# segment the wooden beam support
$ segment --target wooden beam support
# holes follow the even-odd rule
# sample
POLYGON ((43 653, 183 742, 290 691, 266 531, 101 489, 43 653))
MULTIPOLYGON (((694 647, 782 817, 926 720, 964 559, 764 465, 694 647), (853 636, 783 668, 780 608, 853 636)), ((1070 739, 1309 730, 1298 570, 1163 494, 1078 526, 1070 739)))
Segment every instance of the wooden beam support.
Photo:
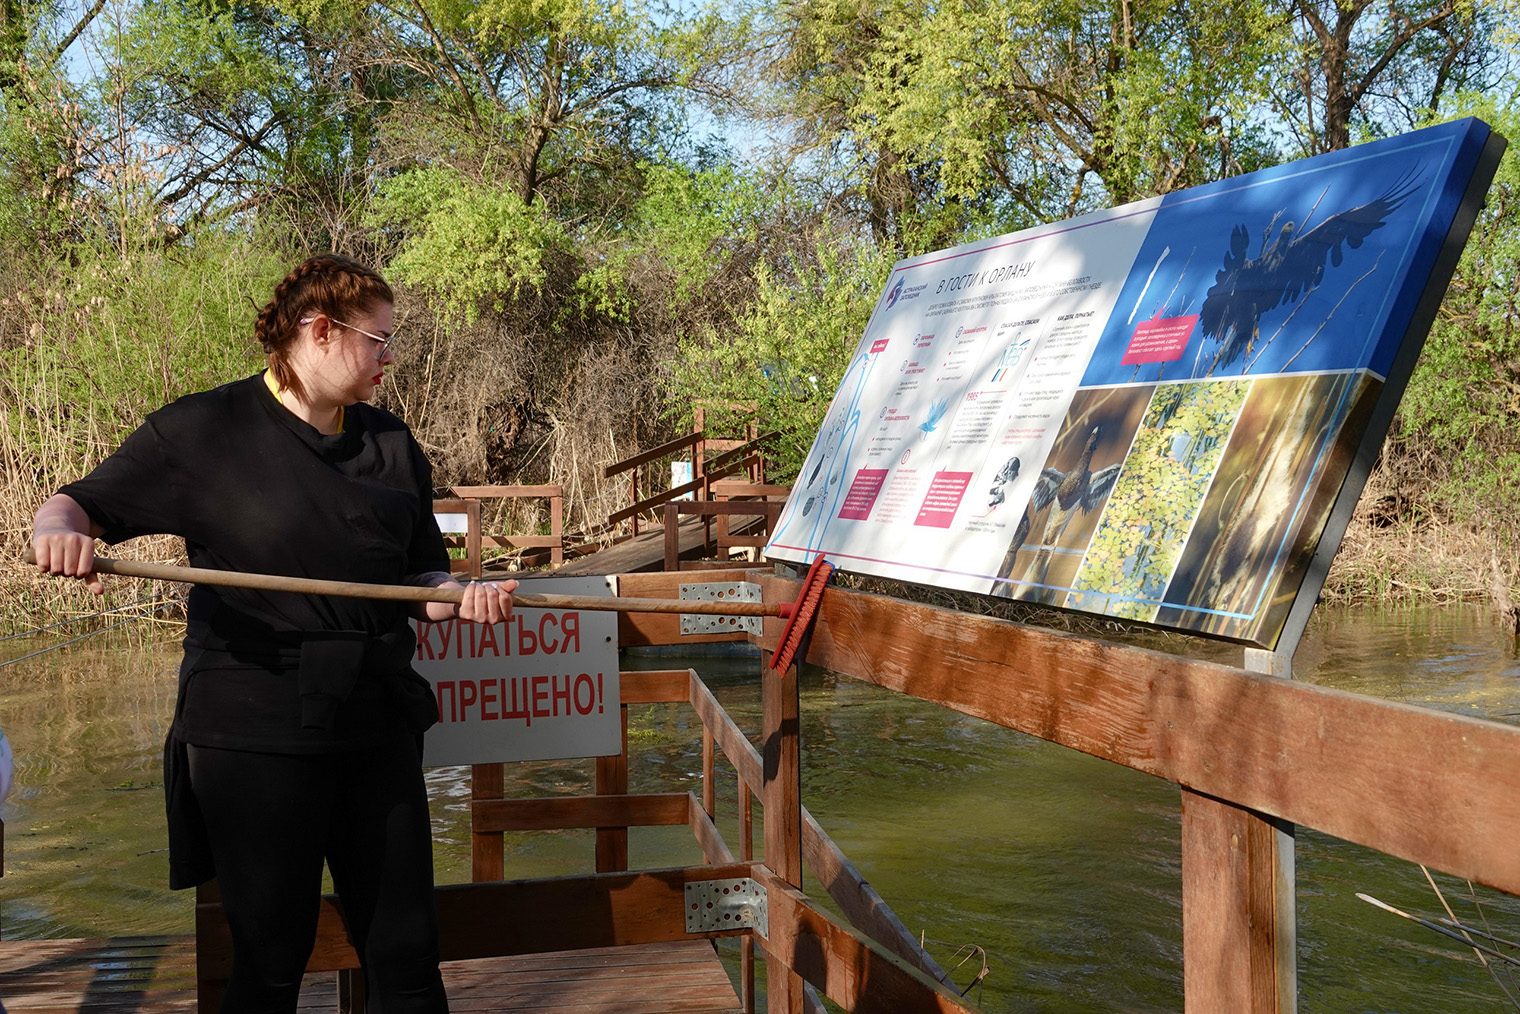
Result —
POLYGON ((741 781, 748 787, 762 786, 764 781, 760 753, 718 702, 693 670, 689 675, 689 694, 692 705, 705 728, 711 730, 718 747, 735 768, 741 781))
POLYGON ((455 486, 450 488, 451 494, 458 498, 472 498, 476 499, 495 498, 518 498, 559 497, 563 496, 563 485, 547 484, 545 485, 499 485, 455 486))
POLYGON ((1292 890, 1291 850, 1284 870, 1278 827, 1272 820, 1230 804, 1183 789, 1182 796, 1182 880, 1185 1012, 1194 1014, 1228 1011, 1244 1014, 1290 1014, 1296 1007, 1292 975, 1294 928, 1292 898, 1283 905, 1281 895, 1292 890))
MULTIPOLYGON (((496 881, 504 879, 504 842, 500 832, 484 832, 472 827, 471 840, 471 880, 475 882, 496 881)), ((473 765, 471 769, 471 798, 472 806, 478 803, 502 799, 504 795, 504 771, 502 763, 473 765)))
MULTIPOLYGON (((800 703, 797 665, 792 665, 782 674, 770 669, 770 652, 765 652, 762 662, 762 798, 764 802, 764 861, 780 883, 800 890, 802 885, 800 770, 800 703)), ((767 1014, 803 1014, 803 991, 800 977, 792 970, 796 963, 767 945, 772 955, 782 959, 767 961, 767 1014)))
POLYGON ((598 827, 665 826, 687 824, 686 793, 663 793, 630 795, 614 794, 472 801, 472 823, 475 830, 492 832, 551 830, 598 827))
MULTIPOLYGON (((619 709, 621 751, 616 755, 596 758, 594 762, 595 791, 602 796, 620 796, 628 793, 628 758, 627 741, 628 719, 627 704, 623 703, 619 709)), ((598 826, 595 835, 595 867, 597 874, 626 871, 629 865, 628 852, 629 837, 627 826, 598 826)))
POLYGON ((814 906, 805 895, 775 877, 766 882, 770 937, 764 945, 773 958, 770 964, 782 963, 796 969, 802 977, 851 1014, 976 1014, 955 992, 938 983, 814 906))
POLYGON ((711 864, 731 863, 735 861, 731 851, 719 832, 711 815, 707 813, 702 804, 694 795, 689 795, 688 821, 690 828, 702 851, 704 862, 711 864))
POLYGON ((700 429, 647 450, 604 468, 603 478, 608 478, 627 470, 696 445, 702 438, 703 434, 700 429))
POLYGON ((689 698, 689 683, 692 673, 691 669, 667 670, 621 671, 620 676, 620 695, 623 704, 672 703, 686 703, 689 698))
MULTIPOLYGON (((619 646, 689 644, 712 642, 745 641, 751 636, 742 631, 684 636, 680 631, 680 614, 618 613, 619 646)), ((663 572, 624 574, 617 579, 620 596, 679 599, 679 585, 685 583, 754 581, 763 572, 752 569, 730 568, 699 573, 663 572)))
MULTIPOLYGON (((730 930, 688 934, 685 929, 685 883, 760 876, 763 867, 741 863, 624 873, 445 886, 435 889, 441 927, 440 956, 444 961, 737 935, 748 930, 730 930), (503 918, 503 913, 540 913, 541 918, 503 918)), ((231 969, 231 937, 219 902, 197 901, 197 956, 200 975, 211 985, 226 979, 231 969)), ((317 940, 306 971, 321 972, 358 967, 357 957, 347 939, 336 899, 328 895, 321 902, 317 940)))
MULTIPOLYGON (((807 661, 1148 773, 1265 815, 1302 825, 1513 894, 1520 892, 1520 728, 1246 672, 1239 669, 833 587, 822 598, 807 661)), ((798 582, 767 575, 760 578, 767 602, 795 599, 798 582)), ((767 618, 761 647, 774 647, 781 623, 767 618)))

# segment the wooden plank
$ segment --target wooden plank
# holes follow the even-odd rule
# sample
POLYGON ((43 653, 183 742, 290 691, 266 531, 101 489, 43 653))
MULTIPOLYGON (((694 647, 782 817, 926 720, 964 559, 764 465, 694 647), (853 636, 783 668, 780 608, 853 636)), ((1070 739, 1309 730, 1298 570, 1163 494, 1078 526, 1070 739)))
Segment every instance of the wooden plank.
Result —
POLYGON ((773 876, 766 883, 771 937, 763 943, 775 963, 794 967, 802 977, 851 1014, 977 1014, 954 993, 815 907, 801 892, 773 876))
POLYGON ((702 808, 710 818, 715 816, 716 810, 715 759, 715 743, 712 731, 704 723, 701 734, 702 754, 702 808))
POLYGON ((790 485, 733 481, 713 481, 712 491, 715 496, 734 498, 748 497, 765 498, 780 497, 783 503, 790 494, 792 489, 790 485))
POLYGON ((1195 1014, 1233 1010, 1246 1014, 1282 1014, 1295 1008, 1294 997, 1280 993, 1279 961, 1293 958, 1282 954, 1279 942, 1289 928, 1279 921, 1285 915, 1291 920, 1293 908, 1277 904, 1282 871, 1276 826, 1268 820, 1225 802, 1182 790, 1182 860, 1185 1011, 1195 1014))
MULTIPOLYGON (((519 881, 482 885, 443 886, 436 891, 442 932, 441 949, 445 960, 690 939, 685 929, 685 888, 686 882, 753 876, 759 868, 743 864, 519 881), (502 919, 502 912, 539 912, 551 916, 543 919, 502 919)), ((741 931, 716 931, 700 936, 729 936, 741 931)))
MULTIPOLYGON (((738 444, 706 461, 706 469, 710 471, 716 468, 720 468, 734 458, 742 457, 759 448, 762 443, 780 437, 779 431, 768 431, 763 434, 738 444)), ((709 441, 710 446, 718 441, 709 441)))
MULTIPOLYGON (((663 509, 664 539, 664 559, 663 570, 668 571, 679 570, 680 556, 680 516, 679 505, 673 501, 665 504, 663 509)), ((703 544, 704 555, 706 538, 704 529, 703 544)))
MULTIPOLYGON (((496 1011, 502 1014, 559 1011, 569 1014, 734 1014, 740 1004, 709 941, 698 938, 652 944, 444 962, 442 972, 452 1011, 496 1011)), ((154 1014, 195 1010, 193 937, 182 935, 170 937, 6 942, 0 946, 0 994, 8 1011, 41 1014, 154 1014), (3 969, 22 969, 21 975, 3 969)), ((331 1012, 340 1000, 333 973, 310 973, 303 982, 297 1010, 331 1012)))
MULTIPOLYGON (((755 940, 753 935, 747 935, 740 940, 740 999, 745 1014, 755 1014, 756 1004, 754 965, 755 955, 755 940)), ((738 786, 740 857, 743 861, 753 860, 753 795, 749 784, 741 776, 738 786)))
POLYGON ((697 430, 640 453, 604 468, 603 478, 609 478, 622 472, 692 446, 702 439, 702 432, 697 430))
POLYGON ((689 802, 688 815, 688 824, 702 851, 704 862, 712 864, 734 863, 733 854, 719 832, 712 817, 705 809, 703 804, 693 795, 688 795, 689 802))
MULTIPOLYGON (((574 576, 620 574, 661 570, 664 557, 664 533, 662 528, 621 541, 613 546, 594 551, 588 551, 556 570, 555 576, 574 576)), ((681 525, 680 536, 681 557, 687 558, 699 555, 705 546, 704 534, 700 523, 694 521, 681 525)))
POLYGON ((500 485, 454 486, 449 489, 455 497, 468 499, 561 497, 563 493, 563 485, 548 484, 544 485, 500 485))
POLYGON ((564 498, 562 492, 550 496, 550 519, 551 535, 559 541, 551 550, 551 567, 560 567, 564 561, 564 498))
POLYGON ((482 545, 493 548, 517 549, 540 548, 553 548, 562 546, 563 540, 561 536, 511 536, 507 535, 495 536, 483 535, 481 539, 482 545))
POLYGON ((672 500, 688 493, 694 493, 703 487, 704 480, 696 479, 635 502, 624 508, 609 514, 605 523, 612 525, 672 500))
MULTIPOLYGON (((618 613, 619 641, 620 646, 687 644, 747 640, 750 635, 740 632, 688 635, 680 634, 680 614, 618 613)), ((704 572, 698 577, 678 572, 623 574, 619 576, 618 588, 620 596, 679 599, 679 585, 683 583, 732 582, 752 580, 751 575, 766 573, 752 569, 733 568, 704 572)))
POLYGON ((571 796, 472 801, 472 826, 478 832, 549 830, 601 827, 664 826, 688 823, 687 793, 665 793, 661 794, 571 796))
MULTIPOLYGON (((764 867, 741 863, 687 868, 443 886, 435 890, 441 927, 440 954, 444 961, 683 940, 699 937, 731 936, 748 931, 732 930, 689 935, 685 929, 685 884, 690 881, 751 877, 764 867), (551 913, 552 918, 503 919, 503 912, 551 913)), ((335 898, 328 896, 321 901, 316 945, 306 971, 323 972, 357 966, 357 958, 347 940, 335 898)), ((203 975, 224 980, 230 970, 230 935, 219 905, 197 905, 197 947, 203 975), (203 947, 202 940, 213 945, 228 942, 228 946, 203 947)))
POLYGON ((623 704, 668 703, 686 703, 689 698, 689 684, 691 669, 667 670, 621 671, 620 676, 620 694, 623 704))
POLYGON ((667 510, 673 510, 681 516, 720 516, 759 517, 778 516, 785 503, 755 500, 734 500, 732 501, 715 501, 673 502, 666 505, 667 510))
MULTIPOLYGON (((1272 817, 1303 825, 1514 894, 1520 890, 1520 746, 1520 728, 1260 675, 1229 667, 833 587, 823 594, 808 661, 1134 768, 1272 817)), ((798 582, 763 575, 766 601, 784 601, 795 596, 798 582)), ((762 645, 773 646, 782 624, 767 618, 762 645)))

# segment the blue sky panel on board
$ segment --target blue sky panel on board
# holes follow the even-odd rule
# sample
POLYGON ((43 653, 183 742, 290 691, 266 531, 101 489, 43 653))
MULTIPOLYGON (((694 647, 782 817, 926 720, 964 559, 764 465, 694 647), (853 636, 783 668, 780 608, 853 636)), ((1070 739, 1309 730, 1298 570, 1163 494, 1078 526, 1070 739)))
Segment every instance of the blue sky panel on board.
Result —
POLYGON ((1329 518, 1402 343, 1424 341, 1410 327, 1491 134, 1481 121, 1464 120, 1169 195, 900 262, 895 265, 772 538, 767 555, 804 564, 821 551, 843 569, 1130 619, 1259 644, 1274 644, 1329 518))

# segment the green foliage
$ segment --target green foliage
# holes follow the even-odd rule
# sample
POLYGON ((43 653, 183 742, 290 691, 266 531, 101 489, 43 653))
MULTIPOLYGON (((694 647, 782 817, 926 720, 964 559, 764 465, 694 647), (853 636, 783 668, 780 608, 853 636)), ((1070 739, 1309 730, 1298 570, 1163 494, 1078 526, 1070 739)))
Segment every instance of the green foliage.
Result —
POLYGON ((762 429, 781 432, 770 461, 775 481, 790 481, 799 471, 863 331, 891 262, 885 251, 868 245, 838 245, 826 239, 820 242, 816 263, 796 266, 788 275, 764 266, 758 272, 758 290, 753 304, 737 319, 733 332, 710 332, 681 342, 678 359, 671 364, 668 389, 678 412, 687 413, 695 400, 757 404, 762 429))
POLYGON ((1229 435, 1252 384, 1246 381, 1163 385, 1158 387, 1104 510, 1103 519, 1092 540, 1074 583, 1069 606, 1145 622, 1155 618, 1158 600, 1176 566, 1191 526, 1213 479, 1229 435))
POLYGON ((437 296, 448 310, 474 321, 482 305, 501 311, 509 300, 540 292, 547 280, 549 260, 567 250, 568 239, 562 226, 539 204, 529 205, 513 190, 476 183, 446 169, 434 168, 407 171, 385 182, 368 217, 371 224, 406 230, 390 269, 400 279, 437 296))
POLYGON ((727 162, 696 170, 667 161, 645 166, 642 193, 627 222, 603 240, 587 242, 589 269, 575 282, 582 312, 602 313, 620 321, 630 320, 641 301, 645 309, 676 317, 720 277, 732 270, 735 258, 754 247, 762 224, 775 213, 776 199, 762 195, 756 184, 727 162))
POLYGON ((3 301, 0 311, 11 325, 0 340, 0 398, 7 448, 35 462, 37 485, 48 491, 80 474, 118 443, 148 412, 181 395, 237 379, 261 367, 263 357, 252 339, 253 317, 288 268, 288 255, 229 236, 207 235, 193 247, 167 254, 144 249, 125 261, 111 252, 93 255, 85 246, 74 264, 33 260, 15 267, 30 281, 3 301))
MULTIPOLYGON (((1502 159, 1485 207, 1480 213, 1402 403, 1398 433, 1403 441, 1439 471, 1423 496, 1464 522, 1507 528, 1509 540, 1520 535, 1511 507, 1520 491, 1520 358, 1520 317, 1515 280, 1520 277, 1520 157, 1512 144, 1502 159)), ((1520 137, 1520 110, 1511 99, 1469 96, 1452 115, 1477 115, 1507 137, 1520 137)))

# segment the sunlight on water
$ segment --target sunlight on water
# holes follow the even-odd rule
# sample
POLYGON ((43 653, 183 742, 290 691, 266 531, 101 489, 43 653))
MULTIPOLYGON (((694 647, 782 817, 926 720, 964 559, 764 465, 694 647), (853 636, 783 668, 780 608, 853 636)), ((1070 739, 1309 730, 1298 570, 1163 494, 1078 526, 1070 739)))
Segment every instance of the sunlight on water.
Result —
MULTIPOLYGON (((987 1011, 1176 1011, 1182 1009, 1178 789, 1158 780, 885 690, 814 670, 803 677, 804 802, 906 924, 948 968, 961 947, 981 948, 991 969, 979 1000, 987 1011)), ((173 702, 176 652, 67 651, 4 668, 0 688, 0 722, 17 751, 17 790, 0 808, 6 824, 6 877, 0 881, 0 928, 8 938, 189 931, 191 895, 166 891, 159 751, 173 702)), ((1309 1012, 1472 1012, 1504 1009, 1501 994, 1470 952, 1354 899, 1359 890, 1428 917, 1440 911, 1418 867, 1306 830, 1298 838, 1300 1009, 1309 1012)), ((1520 722, 1520 659, 1484 613, 1470 609, 1323 610, 1295 659, 1299 679, 1501 722, 1520 722)), ((688 708, 630 707, 633 791, 699 790, 700 727, 688 708)), ((468 772, 460 767, 428 770, 440 883, 469 879, 468 772)), ((585 831, 508 836, 508 876, 529 877, 590 871, 594 834, 585 831)), ((743 728, 758 729, 760 705, 753 662, 691 660, 743 728)), ((507 792, 519 796, 589 791, 593 772, 589 760, 514 765, 507 773, 507 792)), ((701 861, 685 828, 634 829, 630 847, 634 866, 673 866, 701 861)), ((1480 890, 1482 910, 1500 935, 1520 938, 1520 900, 1480 890)), ((737 852, 736 790, 731 776, 720 779, 719 824, 737 852)), ((1460 918, 1478 918, 1464 884, 1439 878, 1460 918)), ((1195 649, 1174 639, 1156 638, 1147 645, 1172 652, 1195 649)), ((1238 660, 1238 649, 1205 648, 1219 661, 1238 660)), ((968 983, 980 957, 955 970, 956 981, 968 983)), ((681 661, 629 661, 630 667, 670 668, 681 661)))

